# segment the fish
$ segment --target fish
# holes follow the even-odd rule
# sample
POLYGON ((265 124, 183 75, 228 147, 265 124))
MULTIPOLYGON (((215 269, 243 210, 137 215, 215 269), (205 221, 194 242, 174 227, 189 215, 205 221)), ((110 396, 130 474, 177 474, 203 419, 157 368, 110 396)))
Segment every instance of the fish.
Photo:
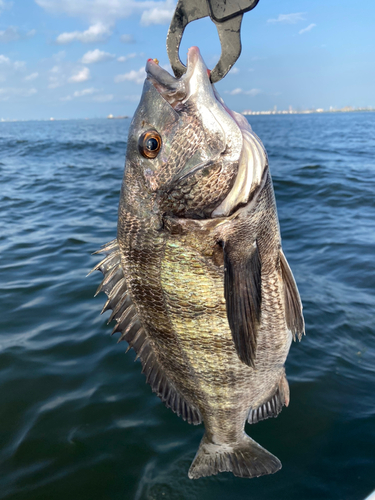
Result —
POLYGON ((197 47, 188 50, 186 74, 177 79, 151 58, 147 62, 143 93, 129 129, 124 173, 119 202, 117 237, 99 250, 106 257, 92 269, 99 270, 105 275, 96 293, 104 291, 108 297, 102 311, 112 310, 109 321, 117 321, 112 333, 120 332, 119 342, 126 341, 140 359, 147 383, 167 407, 190 424, 204 423, 205 432, 187 475, 191 480, 228 471, 239 477, 251 478, 273 473, 281 469, 281 461, 246 434, 244 426, 278 415, 283 407, 289 405, 289 389, 284 366, 292 340, 301 339, 304 334, 302 304, 295 280, 282 250, 274 191, 265 148, 244 116, 228 108, 210 81, 210 74, 197 47))

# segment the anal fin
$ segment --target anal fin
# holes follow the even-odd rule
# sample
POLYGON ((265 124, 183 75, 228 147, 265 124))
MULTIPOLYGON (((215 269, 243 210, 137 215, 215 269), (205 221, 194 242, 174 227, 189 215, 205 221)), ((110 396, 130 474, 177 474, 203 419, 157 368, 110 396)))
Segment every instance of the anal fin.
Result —
POLYGON ((173 384, 167 377, 157 358, 156 354, 150 346, 150 342, 145 336, 139 340, 139 344, 143 342, 143 346, 139 348, 141 353, 139 357, 142 363, 142 371, 146 376, 146 381, 151 387, 151 388, 163 402, 170 409, 184 420, 191 424, 197 425, 201 423, 202 419, 199 410, 187 402, 173 384))
POLYGON ((266 401, 256 408, 250 409, 248 417, 248 423, 253 424, 265 419, 273 417, 277 417, 281 411, 283 406, 289 406, 289 385, 284 372, 281 378, 279 383, 273 395, 266 401))

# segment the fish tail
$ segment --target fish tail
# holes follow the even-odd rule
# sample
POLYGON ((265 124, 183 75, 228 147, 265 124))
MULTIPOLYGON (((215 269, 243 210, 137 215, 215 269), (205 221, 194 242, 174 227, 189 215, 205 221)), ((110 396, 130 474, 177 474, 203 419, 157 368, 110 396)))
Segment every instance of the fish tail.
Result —
POLYGON ((231 472, 236 476, 250 478, 275 473, 281 468, 281 462, 274 456, 245 434, 240 442, 229 444, 213 444, 205 434, 203 437, 196 455, 189 470, 188 475, 190 479, 196 479, 202 477, 218 474, 220 472, 231 472))

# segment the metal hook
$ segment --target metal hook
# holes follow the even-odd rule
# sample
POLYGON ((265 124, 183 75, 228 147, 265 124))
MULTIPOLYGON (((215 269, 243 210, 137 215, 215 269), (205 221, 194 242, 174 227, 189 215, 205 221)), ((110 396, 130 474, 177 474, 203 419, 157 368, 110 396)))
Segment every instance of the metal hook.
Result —
POLYGON ((215 83, 221 80, 228 72, 239 58, 241 51, 240 31, 243 14, 256 6, 259 0, 206 0, 178 0, 175 12, 171 22, 167 37, 167 52, 174 73, 177 78, 181 77, 186 71, 186 67, 181 61, 179 57, 179 49, 183 34, 186 27, 190 22, 209 16, 216 26, 221 44, 221 55, 219 61, 211 72, 211 82, 215 83))

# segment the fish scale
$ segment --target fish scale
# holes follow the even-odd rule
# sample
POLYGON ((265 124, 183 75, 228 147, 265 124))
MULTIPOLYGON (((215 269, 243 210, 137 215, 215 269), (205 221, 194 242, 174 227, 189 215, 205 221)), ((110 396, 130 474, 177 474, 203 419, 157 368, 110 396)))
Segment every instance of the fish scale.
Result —
POLYGON ((183 358, 183 353, 179 348, 178 341, 165 310, 164 295, 160 281, 160 268, 165 246, 165 235, 148 226, 148 221, 138 221, 139 226, 143 228, 135 233, 125 233, 124 241, 119 236, 120 246, 123 252, 124 267, 127 271, 129 285, 131 296, 140 316, 143 320, 151 339, 154 343, 154 349, 160 364, 163 365, 163 360, 168 359, 167 367, 163 366, 164 371, 168 371, 170 379, 173 381, 177 374, 181 376, 188 368, 183 358))
POLYGON ((177 199, 182 202, 178 210, 173 212, 180 217, 203 217, 211 213, 214 208, 222 201, 232 186, 235 178, 236 172, 236 168, 224 169, 220 162, 216 165, 212 166, 209 172, 205 175, 200 171, 190 177, 182 185, 182 189, 176 189, 168 193, 168 197, 163 203, 163 207, 167 212, 174 208, 168 202, 170 198, 177 199))

